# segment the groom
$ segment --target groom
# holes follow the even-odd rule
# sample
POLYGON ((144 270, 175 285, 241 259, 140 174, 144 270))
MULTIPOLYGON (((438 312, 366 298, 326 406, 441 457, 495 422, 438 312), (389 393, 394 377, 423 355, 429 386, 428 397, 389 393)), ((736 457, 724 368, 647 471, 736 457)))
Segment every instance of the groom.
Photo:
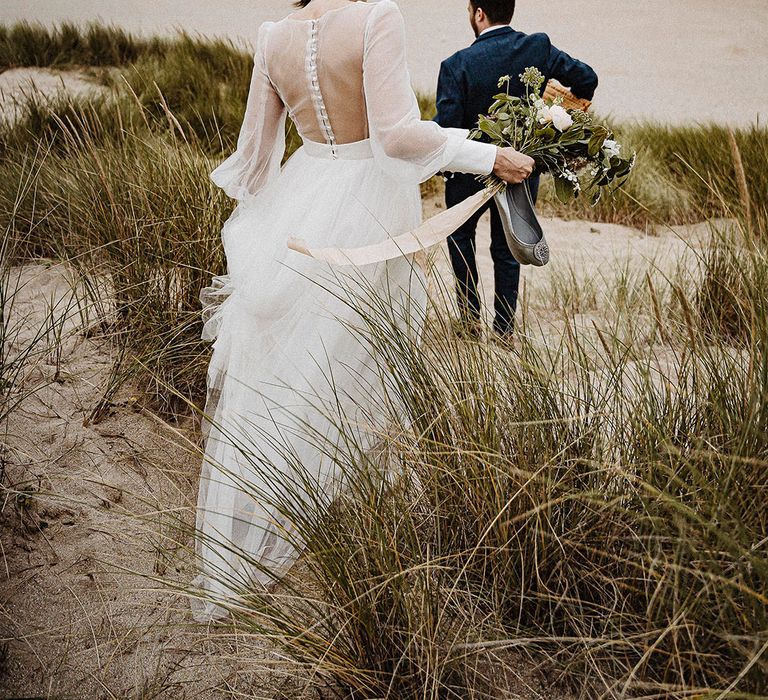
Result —
MULTIPOLYGON (((554 77, 577 97, 591 99, 598 83, 597 76, 592 68, 552 46, 549 37, 542 33, 527 35, 509 26, 515 10, 515 0, 469 0, 469 18, 477 40, 470 46, 454 54, 441 64, 437 92, 437 113, 435 120, 441 127, 476 128, 479 114, 486 114, 500 88, 497 83, 502 76, 511 75, 510 94, 524 97, 525 89, 518 77, 529 65, 538 68, 547 80, 554 77)), ((520 267, 508 248, 498 211, 492 200, 449 237, 448 245, 456 281, 456 289, 463 327, 476 337, 480 332, 480 301, 477 288, 478 276, 475 258, 475 239, 477 223, 484 212, 491 208, 491 254, 494 266, 495 298, 494 331, 504 340, 512 336, 519 287, 520 267)), ((448 176, 446 184, 446 206, 451 207, 482 189, 483 185, 472 175, 457 173, 448 176)), ((529 182, 534 202, 538 192, 539 178, 534 174, 529 182)))

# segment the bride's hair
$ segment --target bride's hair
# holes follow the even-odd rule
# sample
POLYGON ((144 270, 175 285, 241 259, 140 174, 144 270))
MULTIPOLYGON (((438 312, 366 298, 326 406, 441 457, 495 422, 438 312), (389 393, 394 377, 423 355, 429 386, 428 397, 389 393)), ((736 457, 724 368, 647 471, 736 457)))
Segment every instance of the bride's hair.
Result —
POLYGON ((297 7, 305 7, 310 4, 311 0, 296 0, 293 4, 297 7))

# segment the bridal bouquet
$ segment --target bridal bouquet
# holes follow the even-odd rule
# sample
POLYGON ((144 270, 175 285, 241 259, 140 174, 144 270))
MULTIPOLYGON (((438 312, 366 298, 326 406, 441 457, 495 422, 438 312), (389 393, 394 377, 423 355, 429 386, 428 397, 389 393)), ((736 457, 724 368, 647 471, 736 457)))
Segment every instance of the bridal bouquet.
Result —
MULTIPOLYGON (((507 86, 507 92, 496 95, 487 115, 480 115, 477 128, 471 133, 470 138, 479 139, 485 133, 493 144, 502 147, 510 146, 536 160, 536 172, 553 174, 557 197, 565 204, 583 191, 591 196, 592 203, 597 204, 606 186, 623 184, 635 164, 635 153, 628 157, 622 156, 622 146, 613 139, 613 134, 607 126, 596 122, 590 114, 581 110, 563 108, 561 97, 554 100, 542 98, 544 77, 538 69, 529 66, 519 77, 526 87, 526 96, 522 98, 509 95, 510 76, 504 76, 499 83, 499 87, 507 86)), ((485 184, 498 187, 504 185, 491 175, 485 184)))
MULTIPOLYGON (((545 99, 542 95, 544 77, 538 69, 529 66, 519 77, 527 89, 523 98, 509 95, 510 76, 504 76, 499 82, 499 87, 507 86, 506 92, 496 95, 487 115, 479 115, 478 128, 471 132, 470 138, 478 139, 486 134, 495 146, 512 147, 534 159, 536 172, 553 174, 557 197, 565 204, 583 191, 589 193, 593 205, 598 202, 604 189, 613 184, 619 186, 629 175, 635 163, 635 153, 628 157, 622 156, 622 148, 606 125, 597 123, 589 113, 580 109, 565 109, 561 98, 545 99)), ((537 217, 527 181, 508 186, 493 174, 485 178, 486 190, 492 193, 498 208, 506 239, 511 252, 519 263, 541 266, 549 262, 550 250, 537 217)))

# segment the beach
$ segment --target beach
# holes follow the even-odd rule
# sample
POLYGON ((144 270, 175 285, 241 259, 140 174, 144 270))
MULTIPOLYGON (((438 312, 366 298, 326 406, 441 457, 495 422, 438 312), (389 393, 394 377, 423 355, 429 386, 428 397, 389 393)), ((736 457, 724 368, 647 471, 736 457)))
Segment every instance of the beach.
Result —
MULTIPOLYGON (((200 346, 199 291, 221 268, 219 225, 236 205, 218 199, 207 177, 215 162, 201 135, 180 114, 189 104, 214 111, 214 89, 237 84, 237 75, 189 80, 189 63, 167 76, 168 55, 105 67, 40 62, 32 49, 0 72, 1 219, 0 306, 0 427, 0 698, 172 700, 465 697, 469 700, 548 700, 764 696, 757 675, 765 670, 765 518, 768 442, 765 438, 768 283, 764 112, 768 99, 768 1, 746 0, 728 6, 715 0, 519 1, 514 28, 547 32, 556 46, 592 65, 601 77, 594 108, 617 121, 616 139, 639 153, 627 196, 579 210, 559 206, 547 181, 537 207, 553 258, 548 266, 523 268, 514 343, 493 343, 494 278, 489 211, 479 221, 476 253, 487 343, 463 339, 453 325, 454 276, 445 241, 430 249, 429 302, 423 344, 400 352, 383 315, 372 314, 375 351, 402 374, 386 398, 395 413, 402 396, 413 422, 394 420, 376 450, 351 454, 365 466, 388 460, 415 479, 350 503, 345 516, 319 520, 341 546, 313 545, 267 598, 256 592, 226 624, 196 625, 190 615, 191 582, 200 571, 192 549, 203 442, 202 402, 208 347, 200 346), (123 79, 138 66, 149 87, 136 86, 123 79), (61 90, 75 99, 43 108, 61 90), (694 127, 635 126, 633 120, 694 127), (711 120, 735 129, 695 127, 711 120)), ((3 0, 0 25, 104 22, 143 36, 189 33, 252 47, 260 25, 291 13, 291 0, 69 0, 3 0)), ((399 0, 408 30, 408 59, 415 89, 434 94, 440 61, 473 41, 464 0, 399 0)), ((436 177, 421 189, 424 219, 445 210, 443 186, 436 177)), ((228 108, 220 123, 239 128, 239 111, 228 108)))
MULTIPOLYGON (((764 29, 768 22, 768 4, 762 0, 745 0, 725 6, 716 0, 650 0, 642 4, 601 0, 535 2, 520 0, 512 26, 527 33, 546 31, 557 47, 593 66, 601 78, 594 106, 602 114, 622 119, 654 120, 675 123, 716 121, 748 126, 764 115, 768 99, 768 45, 764 29)), ((223 36, 252 46, 261 22, 278 20, 292 11, 290 0, 220 0, 214 7, 200 0, 168 0, 159 3, 146 0, 6 0, 0 8, 0 23, 28 20, 51 24, 63 21, 86 22, 99 19, 141 34, 166 34, 181 29, 196 35, 223 36)), ((407 25, 409 63, 415 88, 434 93, 440 60, 474 41, 468 22, 465 0, 399 0, 407 25)))

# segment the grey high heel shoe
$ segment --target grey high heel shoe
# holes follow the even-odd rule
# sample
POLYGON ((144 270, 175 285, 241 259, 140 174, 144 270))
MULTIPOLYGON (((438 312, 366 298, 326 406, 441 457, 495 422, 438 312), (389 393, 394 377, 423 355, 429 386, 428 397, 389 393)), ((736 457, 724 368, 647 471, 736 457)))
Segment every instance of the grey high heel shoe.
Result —
POLYGON ((508 246, 515 259, 521 264, 529 264, 541 267, 549 262, 549 248, 538 220, 530 192, 528 180, 518 184, 508 185, 505 190, 495 195, 494 199, 499 212, 508 246))

